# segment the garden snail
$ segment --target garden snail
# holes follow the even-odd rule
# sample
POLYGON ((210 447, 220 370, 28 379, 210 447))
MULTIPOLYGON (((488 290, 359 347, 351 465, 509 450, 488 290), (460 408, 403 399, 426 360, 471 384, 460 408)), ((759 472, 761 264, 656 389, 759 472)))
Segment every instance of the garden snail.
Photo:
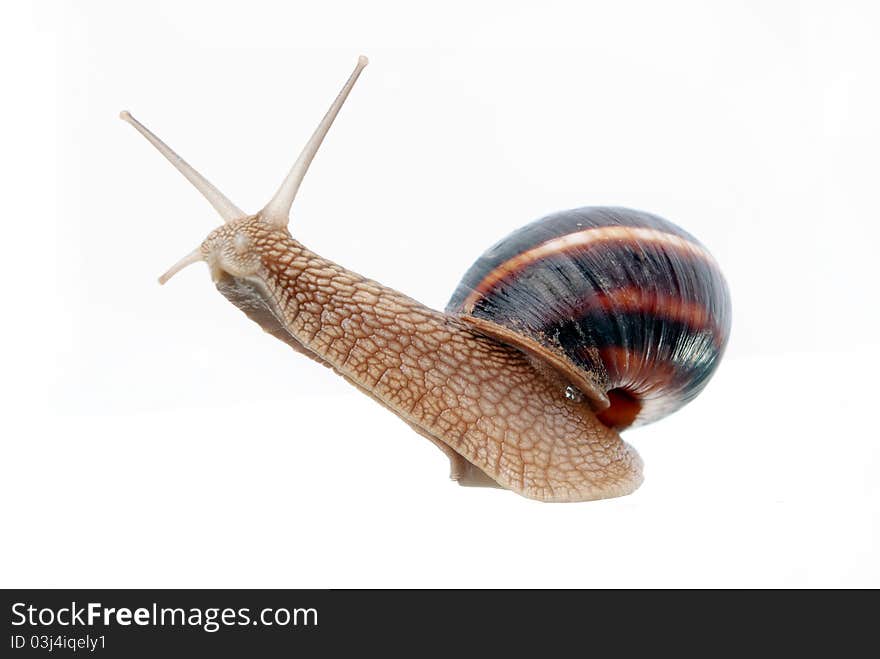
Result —
POLYGON ((208 199, 226 222, 160 278, 161 284, 187 265, 205 260, 217 289, 269 333, 331 369, 389 409, 442 450, 451 460, 451 477, 464 485, 494 485, 543 501, 580 501, 627 495, 641 484, 641 459, 619 436, 618 430, 666 415, 696 397, 716 368, 729 334, 730 310, 727 287, 711 254, 686 232, 653 215, 619 208, 585 208, 554 214, 521 228, 489 249, 465 274, 444 313, 434 310, 311 252, 288 233, 289 210, 310 162, 367 61, 363 56, 272 200, 252 216, 237 207, 126 111, 120 115, 137 129, 208 199))

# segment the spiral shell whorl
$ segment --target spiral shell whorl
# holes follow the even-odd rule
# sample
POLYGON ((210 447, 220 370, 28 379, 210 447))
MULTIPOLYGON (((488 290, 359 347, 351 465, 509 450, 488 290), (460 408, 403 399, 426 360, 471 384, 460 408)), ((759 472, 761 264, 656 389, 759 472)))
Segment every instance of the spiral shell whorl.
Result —
POLYGON ((486 319, 532 339, 565 358, 590 377, 600 390, 607 392, 612 406, 600 415, 607 424, 619 428, 653 422, 686 404, 702 390, 714 371, 726 345, 730 327, 730 304, 727 286, 713 257, 690 234, 658 216, 622 208, 589 207, 552 214, 517 230, 486 251, 466 273, 447 306, 448 313, 486 319))

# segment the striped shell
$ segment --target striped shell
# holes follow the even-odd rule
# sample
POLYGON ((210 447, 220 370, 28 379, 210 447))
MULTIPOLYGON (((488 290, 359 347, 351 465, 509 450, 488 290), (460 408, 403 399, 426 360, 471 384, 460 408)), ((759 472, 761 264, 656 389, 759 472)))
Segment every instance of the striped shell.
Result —
POLYGON ((652 422, 685 405, 703 389, 717 366, 729 336, 731 315, 728 289, 716 262, 704 247, 689 234, 668 221, 647 213, 621 208, 589 207, 552 214, 517 230, 485 252, 465 274, 447 306, 447 312, 461 317, 489 334, 512 343, 572 376, 568 379, 592 400, 602 420, 617 429, 652 422))

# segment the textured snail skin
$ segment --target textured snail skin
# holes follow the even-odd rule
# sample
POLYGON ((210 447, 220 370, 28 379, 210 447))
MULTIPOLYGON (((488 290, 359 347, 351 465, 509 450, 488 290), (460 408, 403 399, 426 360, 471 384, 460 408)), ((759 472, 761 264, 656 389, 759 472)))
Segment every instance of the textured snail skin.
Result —
POLYGON ((209 264, 218 289, 266 331, 327 366, 370 395, 440 447, 452 460, 452 478, 464 484, 492 484, 542 501, 583 501, 630 494, 641 482, 641 459, 617 434, 597 419, 587 401, 566 398, 568 382, 551 369, 538 367, 524 352, 482 335, 460 319, 429 308, 389 288, 354 273, 307 250, 282 227, 271 227, 255 216, 220 226, 202 243, 200 254, 209 264))

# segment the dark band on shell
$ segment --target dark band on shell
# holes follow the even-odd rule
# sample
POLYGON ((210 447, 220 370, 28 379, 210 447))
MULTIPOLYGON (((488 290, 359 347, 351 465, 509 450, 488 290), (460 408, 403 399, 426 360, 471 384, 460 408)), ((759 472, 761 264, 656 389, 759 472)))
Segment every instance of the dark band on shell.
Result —
POLYGON ((532 338, 585 371, 610 398, 612 407, 603 414, 607 424, 618 427, 651 422, 683 406, 699 393, 713 373, 725 347, 729 333, 731 312, 727 286, 714 259, 695 238, 670 222, 651 214, 620 208, 590 207, 553 214, 523 227, 493 246, 468 270, 447 306, 447 312, 486 319, 532 338))

